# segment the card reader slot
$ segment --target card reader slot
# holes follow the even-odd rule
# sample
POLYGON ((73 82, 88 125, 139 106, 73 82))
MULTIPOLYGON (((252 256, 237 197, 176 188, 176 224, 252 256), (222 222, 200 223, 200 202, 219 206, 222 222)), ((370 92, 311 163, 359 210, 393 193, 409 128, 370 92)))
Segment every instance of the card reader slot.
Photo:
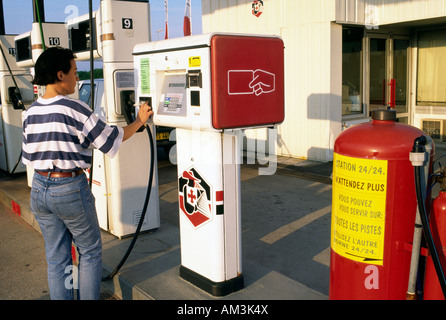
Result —
POLYGON ((186 75, 186 86, 187 88, 196 87, 202 88, 203 87, 202 80, 202 74, 201 70, 190 70, 186 75))

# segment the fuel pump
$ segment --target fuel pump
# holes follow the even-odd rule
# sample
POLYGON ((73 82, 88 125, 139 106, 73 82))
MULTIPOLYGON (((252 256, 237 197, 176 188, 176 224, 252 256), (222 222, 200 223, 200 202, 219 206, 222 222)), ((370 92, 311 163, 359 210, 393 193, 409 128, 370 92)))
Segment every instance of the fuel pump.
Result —
POLYGON ((154 113, 154 124, 176 128, 178 169, 178 191, 181 251, 180 277, 216 296, 222 296, 241 289, 244 285, 241 256, 241 215, 240 170, 242 141, 239 133, 241 129, 273 126, 284 121, 284 45, 281 38, 272 36, 246 35, 215 33, 141 44, 134 47, 134 55, 136 98, 138 102, 149 101, 154 113))
MULTIPOLYGON (((94 30, 90 30, 87 15, 68 21, 70 47, 76 55, 78 60, 85 60, 90 58, 90 46, 93 46, 93 56, 102 60, 103 64, 104 84, 104 93, 96 92, 100 104, 95 106, 94 111, 100 118, 110 125, 125 126, 132 121, 129 110, 134 104, 134 74, 132 49, 136 44, 150 40, 150 30, 149 5, 148 1, 124 1, 102 0, 99 9, 93 14, 94 22, 94 30)), ((156 147, 151 150, 149 136, 141 130, 129 140, 123 143, 114 159, 108 158, 98 151, 94 149, 92 169, 92 191, 95 196, 99 222, 101 228, 120 238, 133 235, 136 231, 146 231, 158 228, 160 224, 159 213, 158 180, 156 170, 153 176, 150 191, 150 201, 143 211, 143 201, 146 197, 149 175, 152 161, 156 169, 156 147)), ((153 133, 153 123, 148 123, 151 128, 153 133)), ((94 91, 96 84, 91 84, 94 91)))
POLYGON ((15 37, 16 58, 16 62, 19 67, 33 67, 41 53, 48 47, 57 46, 68 47, 68 36, 66 27, 64 23, 52 22, 33 22, 31 31, 23 33, 15 37), (43 34, 44 40, 41 39, 43 34))
POLYGON ((21 114, 33 99, 32 90, 29 85, 29 80, 31 76, 26 70, 18 66, 15 60, 16 50, 14 44, 14 35, 5 35, 5 28, 3 7, 0 3, 0 97, 0 169, 5 171, 11 174, 25 171, 25 167, 21 162, 21 114))
POLYGON ((14 35, 0 35, 0 46, 1 51, 0 58, 0 95, 1 105, 0 138, 0 169, 10 173, 14 173, 25 172, 26 168, 20 161, 22 136, 22 124, 21 115, 23 110, 33 102, 33 88, 30 82, 32 78, 31 74, 16 64, 15 57, 14 35))

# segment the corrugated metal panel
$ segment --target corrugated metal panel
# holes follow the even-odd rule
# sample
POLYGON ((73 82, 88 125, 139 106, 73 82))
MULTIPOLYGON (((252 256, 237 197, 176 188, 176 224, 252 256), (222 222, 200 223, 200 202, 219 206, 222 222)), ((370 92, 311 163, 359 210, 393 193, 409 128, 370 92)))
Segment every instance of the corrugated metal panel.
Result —
POLYGON ((377 26, 412 21, 428 19, 446 16, 446 0, 336 0, 336 21, 343 23, 351 23, 366 24, 370 21, 375 21, 377 26))
POLYGON ((202 18, 203 30, 215 30, 223 28, 228 31, 243 30, 258 30, 259 33, 265 33, 271 30, 277 30, 282 28, 318 22, 327 22, 335 20, 335 8, 336 0, 263 0, 264 6, 264 13, 258 18, 251 14, 253 0, 202 0, 202 18))
POLYGON ((404 21, 420 20, 444 16, 446 15, 446 0, 405 0, 383 1, 385 2, 374 0, 378 3, 379 9, 379 18, 380 24, 389 24, 404 21))

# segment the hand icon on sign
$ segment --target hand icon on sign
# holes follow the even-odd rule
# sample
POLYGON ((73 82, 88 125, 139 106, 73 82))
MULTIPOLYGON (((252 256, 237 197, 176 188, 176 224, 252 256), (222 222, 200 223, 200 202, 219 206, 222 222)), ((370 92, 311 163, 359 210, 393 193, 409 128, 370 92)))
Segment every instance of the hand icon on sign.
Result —
POLYGON ((262 70, 258 69, 254 71, 250 70, 230 70, 228 73, 228 95, 249 95, 254 94, 258 96, 265 93, 270 93, 275 91, 275 74, 262 70))
POLYGON ((254 77, 253 81, 249 84, 249 87, 252 88, 256 96, 258 96, 262 94, 263 93, 269 93, 274 91, 275 89, 275 75, 271 73, 261 70, 256 70, 254 73, 254 77))

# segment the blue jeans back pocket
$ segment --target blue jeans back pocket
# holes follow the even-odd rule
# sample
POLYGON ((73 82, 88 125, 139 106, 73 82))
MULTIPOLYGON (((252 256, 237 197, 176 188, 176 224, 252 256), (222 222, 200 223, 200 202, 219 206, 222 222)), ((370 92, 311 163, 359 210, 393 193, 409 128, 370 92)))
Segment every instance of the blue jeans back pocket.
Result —
POLYGON ((53 205, 53 208, 56 214, 65 219, 72 219, 77 217, 85 213, 85 212, 82 200, 81 190, 78 188, 70 190, 65 189, 64 191, 56 192, 55 191, 51 192, 51 197, 53 205))

